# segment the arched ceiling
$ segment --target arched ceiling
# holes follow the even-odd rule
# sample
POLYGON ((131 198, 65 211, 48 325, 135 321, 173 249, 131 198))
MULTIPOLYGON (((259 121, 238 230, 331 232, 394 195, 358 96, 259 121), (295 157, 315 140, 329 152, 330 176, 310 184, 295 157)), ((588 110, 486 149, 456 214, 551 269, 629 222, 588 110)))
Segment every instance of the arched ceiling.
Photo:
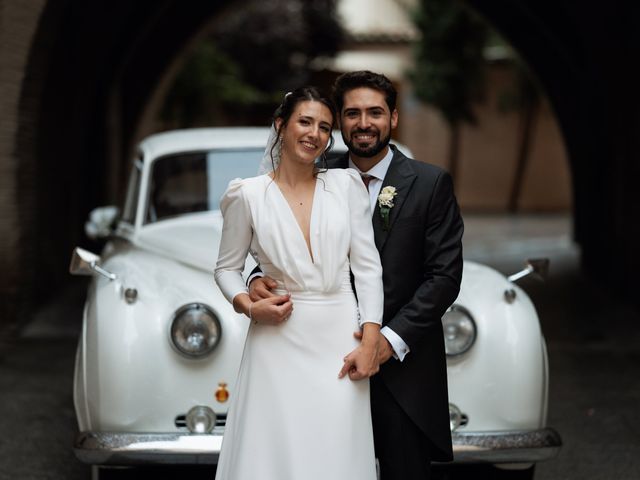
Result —
MULTIPOLYGON (((40 271, 31 273, 39 291, 45 291, 53 278, 64 282, 68 252, 82 237, 81 229, 89 209, 116 197, 122 173, 113 160, 128 155, 144 129, 141 125, 164 77, 179 54, 207 24, 227 8, 237 8, 242 2, 217 1, 184 3, 176 0, 113 1, 50 0, 46 5, 33 44, 23 90, 23 106, 30 108, 21 121, 17 148, 23 161, 23 193, 36 195, 35 203, 24 202, 25 235, 40 271)), ((632 66, 640 46, 637 24, 640 11, 637 3, 615 0, 606 6, 581 2, 538 2, 522 0, 466 1, 489 20, 523 55, 544 87, 556 111, 569 152, 573 176, 576 237, 582 247, 586 269, 595 275, 625 279, 622 288, 631 291, 639 285, 634 273, 640 265, 633 248, 639 232, 640 204, 634 186, 640 176, 637 154, 640 123, 638 116, 639 79, 632 66)))

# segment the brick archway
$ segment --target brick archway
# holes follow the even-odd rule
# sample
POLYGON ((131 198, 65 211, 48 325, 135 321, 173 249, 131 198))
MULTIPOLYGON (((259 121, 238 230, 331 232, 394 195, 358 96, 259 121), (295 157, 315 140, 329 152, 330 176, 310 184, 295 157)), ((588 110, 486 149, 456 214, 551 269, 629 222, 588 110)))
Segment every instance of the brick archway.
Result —
POLYGON ((640 101, 640 75, 632 66, 640 44, 636 23, 640 15, 640 6, 632 2, 614 1, 603 6, 572 2, 553 3, 500 0, 489 2, 466 0, 469 4, 499 29, 522 54, 547 92, 556 112, 567 146, 572 174, 574 197, 574 235, 582 250, 582 263, 585 270, 605 288, 610 288, 637 303, 636 291, 640 285, 637 272, 640 268, 640 257, 634 252, 640 230, 640 201, 636 185, 640 178, 640 161, 637 156, 640 145, 640 118, 638 112, 640 101))
MULTIPOLYGON (((126 157, 142 132, 140 124, 172 62, 206 24, 233 3, 229 1, 193 2, 188 5, 177 0, 107 1, 52 0, 41 4, 42 11, 31 44, 22 82, 12 154, 18 163, 14 185, 15 205, 4 205, 0 209, 18 208, 11 228, 11 250, 3 253, 4 280, 0 284, 3 323, 43 300, 69 279, 66 270, 70 249, 82 239, 82 226, 91 207, 116 200, 120 168, 114 159, 126 157)), ((635 185, 640 176, 640 162, 636 160, 640 127, 637 110, 640 79, 630 66, 640 43, 633 20, 639 18, 640 8, 631 2, 614 2, 605 10, 591 4, 553 4, 506 0, 466 2, 483 15, 519 49, 544 86, 555 109, 566 140, 573 176, 576 240, 581 244, 586 270, 610 283, 615 278, 630 297, 640 283, 635 274, 640 262, 633 249, 640 232, 640 204, 635 185)))
POLYGON ((71 248, 83 240, 83 225, 89 211, 97 205, 118 202, 124 174, 122 165, 141 135, 145 133, 141 123, 171 66, 185 49, 230 2, 224 1, 185 3, 174 0, 125 2, 60 0, 47 2, 43 9, 33 38, 23 81, 14 154, 19 158, 17 191, 19 215, 19 242, 8 267, 14 271, 13 279, 20 287, 3 286, 2 297, 10 302, 5 313, 7 318, 16 318, 55 292, 59 286, 70 281, 67 268, 71 248))

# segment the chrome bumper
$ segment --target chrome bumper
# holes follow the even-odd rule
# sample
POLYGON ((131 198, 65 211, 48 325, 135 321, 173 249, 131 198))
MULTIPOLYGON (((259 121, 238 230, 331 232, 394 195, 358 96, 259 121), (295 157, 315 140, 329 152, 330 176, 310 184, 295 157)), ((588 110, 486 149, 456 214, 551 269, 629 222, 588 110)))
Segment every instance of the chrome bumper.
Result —
POLYGON ((538 430, 494 432, 452 432, 452 438, 454 458, 454 463, 533 463, 553 458, 558 454, 562 444, 560 435, 550 427, 538 430))
MULTIPOLYGON (((77 458, 84 463, 98 465, 174 464, 216 464, 222 442, 222 429, 211 434, 167 433, 148 433, 82 432, 77 436, 74 448, 77 458)), ((454 456, 454 463, 533 463, 552 458, 557 455, 562 444, 559 434, 552 428, 531 431, 505 432, 454 432, 452 436, 454 456)))
POLYGON ((214 430, 213 434, 167 433, 128 433, 106 432, 80 432, 76 438, 74 451, 77 458, 84 463, 96 465, 127 465, 150 464, 216 464, 218 459, 223 437, 222 432, 218 433, 214 430))

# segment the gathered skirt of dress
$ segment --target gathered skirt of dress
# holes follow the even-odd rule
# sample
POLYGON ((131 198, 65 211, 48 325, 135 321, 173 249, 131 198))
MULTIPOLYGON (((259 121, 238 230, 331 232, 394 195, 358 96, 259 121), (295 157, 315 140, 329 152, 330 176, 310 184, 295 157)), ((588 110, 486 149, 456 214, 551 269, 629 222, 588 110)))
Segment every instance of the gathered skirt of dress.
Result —
POLYGON ((290 318, 279 326, 255 324, 250 327, 245 346, 236 389, 229 412, 215 480, 374 480, 376 476, 368 380, 352 381, 348 377, 337 379, 344 357, 358 345, 352 334, 358 327, 358 313, 356 300, 348 283, 341 291, 329 293, 313 292, 291 292, 294 309, 290 318))

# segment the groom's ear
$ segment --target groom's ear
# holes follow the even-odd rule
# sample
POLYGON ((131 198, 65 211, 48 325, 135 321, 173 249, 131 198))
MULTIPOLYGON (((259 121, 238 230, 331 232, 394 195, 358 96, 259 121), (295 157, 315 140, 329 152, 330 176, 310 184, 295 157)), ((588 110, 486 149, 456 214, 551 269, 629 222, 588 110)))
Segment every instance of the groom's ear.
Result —
POLYGON ((391 129, 396 129, 398 124, 398 119, 399 115, 397 109, 394 109, 392 113, 391 111, 391 129))

